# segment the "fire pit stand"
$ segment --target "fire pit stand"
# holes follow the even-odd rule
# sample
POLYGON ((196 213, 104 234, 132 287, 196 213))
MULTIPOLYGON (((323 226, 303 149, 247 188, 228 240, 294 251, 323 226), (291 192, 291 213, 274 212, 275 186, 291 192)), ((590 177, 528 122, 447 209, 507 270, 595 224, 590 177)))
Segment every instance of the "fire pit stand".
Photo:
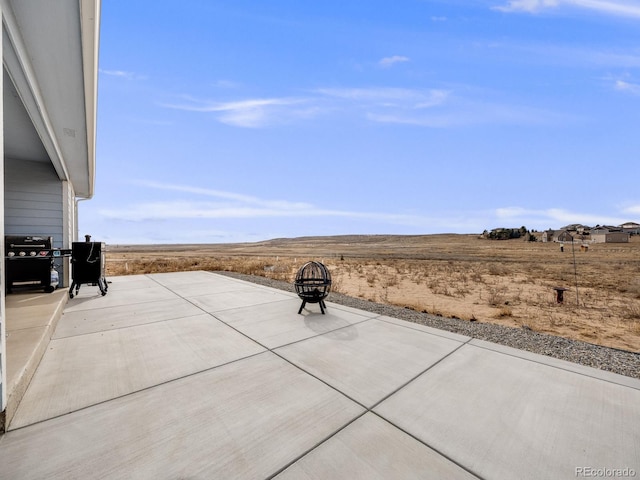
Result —
POLYGON ((331 286, 331 276, 327 268, 320 262, 311 261, 303 265, 298 271, 296 275, 294 284, 296 292, 302 301, 298 314, 302 312, 307 303, 319 303, 322 314, 325 314, 325 310, 326 306, 323 300, 328 296, 331 286))

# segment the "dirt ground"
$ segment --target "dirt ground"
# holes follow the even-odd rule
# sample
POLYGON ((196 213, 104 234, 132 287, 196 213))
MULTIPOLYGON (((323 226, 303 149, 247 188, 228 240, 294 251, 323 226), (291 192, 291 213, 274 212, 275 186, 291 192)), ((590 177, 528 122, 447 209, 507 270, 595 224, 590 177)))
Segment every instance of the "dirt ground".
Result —
POLYGON ((308 260, 321 261, 330 269, 334 290, 347 295, 468 321, 486 322, 518 327, 640 353, 640 236, 631 237, 631 243, 621 244, 565 244, 563 249, 556 243, 528 242, 521 240, 488 240, 476 235, 444 235, 402 236, 373 235, 280 239, 250 244, 107 246, 107 275, 115 275, 187 270, 224 270, 263 276, 293 282, 297 269, 308 260), (558 303, 556 287, 565 288, 562 303, 558 303))

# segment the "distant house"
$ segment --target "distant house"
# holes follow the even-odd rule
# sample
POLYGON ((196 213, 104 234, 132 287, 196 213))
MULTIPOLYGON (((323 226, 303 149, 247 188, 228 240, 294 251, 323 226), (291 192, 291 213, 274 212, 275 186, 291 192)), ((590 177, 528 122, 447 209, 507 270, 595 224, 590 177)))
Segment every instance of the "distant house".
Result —
POLYGON ((621 232, 623 231, 622 227, 616 226, 600 225, 598 225, 591 230, 591 234, 599 234, 608 233, 621 232))
POLYGON ((640 233, 640 224, 633 222, 627 222, 619 226, 621 227, 622 231, 628 233, 632 235, 639 235, 640 233))
POLYGON ((579 234, 586 234, 588 235, 591 228, 591 227, 585 225, 579 224, 573 224, 560 228, 561 232, 562 230, 570 232, 576 232, 579 234))
POLYGON ((599 230, 596 234, 592 232, 591 237, 591 243, 628 243, 630 239, 630 233, 626 232, 616 231, 611 232, 607 231, 603 231, 599 230))
POLYGON ((630 233, 623 231, 623 227, 619 226, 598 225, 591 230, 591 243, 628 243, 629 241, 630 233))
POLYGON ((566 230, 554 230, 550 229, 542 233, 542 242, 570 243, 574 242, 574 237, 566 230))

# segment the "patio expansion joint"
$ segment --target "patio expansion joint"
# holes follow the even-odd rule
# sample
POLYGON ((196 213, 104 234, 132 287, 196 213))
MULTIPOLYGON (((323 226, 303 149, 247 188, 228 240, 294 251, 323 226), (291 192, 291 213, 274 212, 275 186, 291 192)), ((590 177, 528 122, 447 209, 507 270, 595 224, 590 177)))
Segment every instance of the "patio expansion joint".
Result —
MULTIPOLYGON (((481 480, 483 478, 454 459, 410 433, 374 411, 376 407, 449 357, 473 340, 474 339, 470 338, 463 342, 453 350, 397 388, 370 407, 366 406, 315 375, 278 354, 274 349, 269 349, 270 352, 282 359, 294 367, 324 384, 344 396, 364 409, 362 413, 356 416, 344 425, 321 440, 315 445, 303 452, 291 461, 271 475, 267 477, 267 480, 271 480, 314 450, 329 440, 334 437, 368 413, 372 414, 399 430, 421 444, 432 450, 443 458, 457 466, 468 473, 481 480)), ((357 323, 359 324, 376 319, 379 317, 372 317, 357 323)), ((298 343, 309 339, 305 339, 289 344, 298 343)), ((280 348, 286 345, 275 347, 280 348)), ((339 330, 346 327, 341 327, 339 330)))
POLYGON ((335 436, 358 420, 368 413, 368 410, 365 410, 346 423, 341 427, 324 438, 319 441, 314 445, 303 452, 291 461, 280 468, 271 475, 267 476, 265 480, 270 480, 277 476, 303 458, 317 448, 335 436))

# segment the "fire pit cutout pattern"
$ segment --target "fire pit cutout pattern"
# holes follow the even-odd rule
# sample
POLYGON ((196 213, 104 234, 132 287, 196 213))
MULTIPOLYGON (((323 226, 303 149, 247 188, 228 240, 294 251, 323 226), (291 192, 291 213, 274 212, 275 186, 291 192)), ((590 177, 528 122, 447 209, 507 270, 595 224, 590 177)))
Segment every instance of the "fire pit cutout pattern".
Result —
POLYGON ((296 275, 294 284, 296 292, 302 301, 298 314, 302 312, 307 303, 319 303, 322 314, 325 314, 325 310, 326 306, 324 300, 329 294, 331 287, 331 276, 326 266, 319 262, 311 261, 304 264, 298 271, 296 275))

